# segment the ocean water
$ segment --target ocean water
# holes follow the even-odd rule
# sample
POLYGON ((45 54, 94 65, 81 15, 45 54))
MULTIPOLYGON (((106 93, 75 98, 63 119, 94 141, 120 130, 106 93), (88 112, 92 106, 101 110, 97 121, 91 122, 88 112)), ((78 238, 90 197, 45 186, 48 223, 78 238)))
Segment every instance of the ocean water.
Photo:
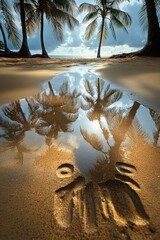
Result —
MULTIPOLYGON (((82 55, 84 56, 72 55, 49 55, 50 58, 95 58, 92 56, 86 56, 82 55)), ((95 55, 95 57, 96 57, 96 56, 95 55)))

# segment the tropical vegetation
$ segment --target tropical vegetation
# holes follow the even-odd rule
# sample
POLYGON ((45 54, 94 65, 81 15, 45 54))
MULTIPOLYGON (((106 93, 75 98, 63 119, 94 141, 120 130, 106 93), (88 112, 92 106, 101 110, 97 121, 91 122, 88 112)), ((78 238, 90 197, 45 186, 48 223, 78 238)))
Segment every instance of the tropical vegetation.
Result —
MULTIPOLYGON (((3 45, 1 43, 1 49, 5 50, 0 52, 3 56, 6 52, 8 57, 14 53, 10 51, 8 45, 8 40, 10 40, 15 48, 19 48, 19 52, 13 54, 15 55, 25 57, 30 57, 31 53, 29 47, 28 39, 29 35, 34 34, 39 28, 40 34, 40 40, 42 52, 41 57, 48 57, 48 55, 45 44, 44 33, 47 21, 58 40, 62 41, 64 37, 64 31, 66 24, 71 31, 79 23, 76 17, 78 13, 77 9, 76 0, 17 0, 10 1, 8 0, 0 0, 0 29, 3 45), (14 10, 18 15, 19 13, 21 29, 17 24, 14 10), (21 40, 20 37, 20 31, 21 33, 21 40)), ((132 21, 130 15, 126 12, 120 9, 120 4, 126 0, 95 0, 95 4, 87 3, 82 3, 79 7, 79 12, 81 13, 85 11, 87 12, 83 19, 83 23, 87 24, 85 35, 86 39, 89 40, 97 30, 97 36, 99 40, 99 44, 97 53, 97 57, 101 57, 101 47, 107 39, 109 32, 116 40, 116 28, 123 28, 127 33, 127 27, 130 27, 132 21)), ((147 38, 146 43, 143 49, 134 54, 150 56, 160 56, 160 37, 159 14, 160 0, 143 0, 140 16, 141 23, 146 25, 147 31, 147 38)))
POLYGON ((8 1, 9 0, 0 0, 0 31, 2 35, 4 46, 5 52, 9 52, 9 50, 7 42, 6 34, 7 32, 8 38, 9 39, 10 39, 14 46, 15 47, 19 47, 20 42, 18 30, 16 25, 15 22, 14 16, 12 10, 8 1))
POLYGON ((4 49, 4 44, 1 40, 0 43, 0 49, 4 49))
POLYGON ((131 19, 130 15, 126 12, 120 10, 116 0, 111 1, 103 0, 95 0, 96 4, 95 5, 87 3, 84 3, 80 5, 79 10, 81 12, 86 11, 88 12, 86 16, 84 17, 83 22, 84 23, 88 23, 88 25, 86 28, 85 36, 86 40, 89 40, 93 35, 98 27, 98 31, 97 35, 99 40, 98 52, 97 53, 97 58, 100 58, 101 54, 100 55, 102 43, 103 44, 107 40, 108 34, 108 28, 109 28, 114 38, 116 39, 116 36, 115 27, 121 28, 125 30, 127 33, 127 29, 126 27, 131 25, 131 19))
POLYGON ((158 0, 144 0, 143 3, 141 14, 142 12, 141 18, 143 23, 145 20, 143 17, 146 12, 147 16, 147 27, 148 35, 147 42, 143 49, 140 52, 141 55, 152 56, 160 56, 160 29, 158 15, 160 1, 158 0))

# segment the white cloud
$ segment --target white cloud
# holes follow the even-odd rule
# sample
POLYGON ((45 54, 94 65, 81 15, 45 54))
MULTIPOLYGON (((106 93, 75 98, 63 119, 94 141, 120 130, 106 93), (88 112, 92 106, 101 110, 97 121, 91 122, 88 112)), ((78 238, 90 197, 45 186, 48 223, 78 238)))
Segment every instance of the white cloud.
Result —
MULTIPOLYGON (((60 45, 62 46, 58 46, 54 51, 50 52, 50 55, 56 55, 63 56, 65 52, 66 57, 67 56, 80 57, 96 57, 97 48, 93 48, 87 47, 85 45, 77 47, 72 47, 64 46, 60 45)), ((140 48, 132 47, 128 46, 130 45, 125 44, 124 45, 106 46, 102 46, 101 52, 102 57, 107 57, 111 56, 115 54, 127 53, 135 51, 139 49, 140 48)))
POLYGON ((67 142, 69 146, 73 149, 78 149, 80 145, 78 138, 76 135, 72 135, 71 137, 70 135, 67 142))

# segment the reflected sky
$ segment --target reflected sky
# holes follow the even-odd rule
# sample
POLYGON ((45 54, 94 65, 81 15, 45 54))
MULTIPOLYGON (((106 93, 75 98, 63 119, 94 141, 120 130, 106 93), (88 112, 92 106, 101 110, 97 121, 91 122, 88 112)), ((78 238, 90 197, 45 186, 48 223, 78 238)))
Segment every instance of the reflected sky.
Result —
MULTIPOLYGON (((70 152, 75 165, 82 174, 86 176, 93 170, 99 160, 106 161, 106 165, 112 162, 121 162, 126 161, 130 157, 135 145, 139 143, 143 145, 148 145, 148 152, 151 147, 159 154, 160 140, 160 115, 152 109, 148 109, 140 104, 130 99, 128 95, 124 94, 106 81, 97 78, 97 76, 89 72, 90 66, 73 67, 72 70, 59 75, 50 81, 43 84, 44 91, 34 96, 1 106, 0 113, 0 167, 4 166, 7 161, 12 161, 16 165, 22 165, 29 160, 34 163, 38 156, 44 155, 50 151, 60 158, 63 157, 59 152, 70 152), (57 149, 58 153, 52 150, 57 149)), ((54 155, 52 160, 57 161, 54 155)))

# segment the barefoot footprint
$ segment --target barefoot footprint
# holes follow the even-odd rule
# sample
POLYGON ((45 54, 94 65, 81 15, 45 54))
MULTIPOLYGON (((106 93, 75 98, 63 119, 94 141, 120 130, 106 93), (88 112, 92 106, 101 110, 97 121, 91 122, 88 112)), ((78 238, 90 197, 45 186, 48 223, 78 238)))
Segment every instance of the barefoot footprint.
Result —
MULTIPOLYGON (((136 194, 136 190, 140 190, 139 184, 130 177, 136 173, 136 168, 132 165, 126 163, 120 162, 115 163, 115 173, 113 179, 106 179, 106 181, 101 183, 97 183, 90 181, 88 182, 82 175, 73 180, 72 182, 65 186, 56 190, 54 198, 54 215, 57 222, 60 226, 65 228, 69 227, 72 223, 74 214, 77 214, 84 227, 85 232, 92 233, 96 231, 98 224, 98 218, 96 212, 97 206, 100 210, 104 220, 113 219, 117 225, 122 226, 126 226, 128 222, 132 222, 133 224, 141 226, 149 224, 149 218, 137 193, 136 194), (98 202, 95 197, 95 196, 99 197, 98 202)), ((73 176, 74 168, 71 164, 66 163, 58 167, 57 172, 57 177, 62 178, 73 176)))

